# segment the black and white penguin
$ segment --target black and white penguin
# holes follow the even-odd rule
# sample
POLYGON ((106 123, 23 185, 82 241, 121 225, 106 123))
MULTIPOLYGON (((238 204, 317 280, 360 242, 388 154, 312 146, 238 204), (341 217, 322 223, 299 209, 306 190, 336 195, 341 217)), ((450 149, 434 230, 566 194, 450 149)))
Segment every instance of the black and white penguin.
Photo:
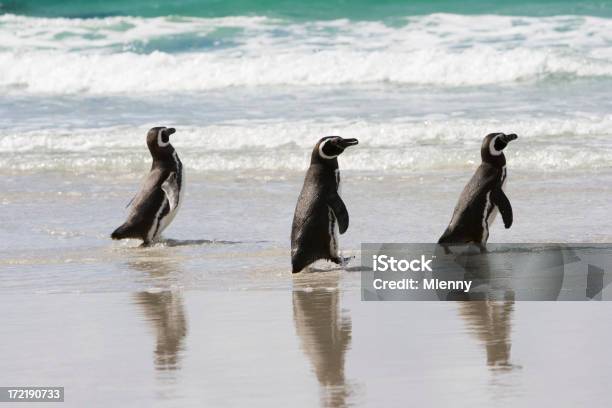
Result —
POLYGON ((491 133, 484 138, 481 148, 481 154, 482 162, 471 179, 465 187, 454 210, 449 226, 439 240, 439 244, 459 244, 472 243, 478 245, 483 251, 489 236, 489 229, 498 211, 501 213, 505 227, 510 228, 513 221, 513 214, 511 205, 503 190, 507 175, 506 168, 506 159, 502 151, 510 141, 517 139, 517 134, 491 133))
POLYGON ((357 139, 346 139, 336 136, 329 136, 323 138, 317 143, 312 152, 310 166, 306 174, 303 187, 297 202, 292 226, 291 239, 291 249, 292 269, 293 273, 299 272, 312 263, 320 259, 326 259, 338 264, 343 264, 344 260, 338 255, 338 238, 337 233, 343 234, 347 229, 349 224, 349 215, 345 205, 340 196, 340 176, 337 157, 348 147, 359 144, 357 139))
POLYGON ((173 220, 181 203, 182 194, 184 190, 184 183, 183 166, 176 151, 170 143, 169 138, 175 132, 175 128, 156 127, 149 130, 147 136, 147 145, 153 160, 152 167, 139 192, 128 205, 131 209, 127 221, 112 233, 111 238, 115 240, 129 238, 143 239, 144 246, 157 240, 162 232, 173 220))

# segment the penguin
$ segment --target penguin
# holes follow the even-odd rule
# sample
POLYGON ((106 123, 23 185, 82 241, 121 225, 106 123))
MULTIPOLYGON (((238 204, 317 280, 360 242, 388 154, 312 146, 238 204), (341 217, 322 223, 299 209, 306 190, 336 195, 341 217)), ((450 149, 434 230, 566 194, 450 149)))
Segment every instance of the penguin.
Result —
POLYGON ((145 247, 158 239, 163 231, 173 220, 180 206, 184 185, 183 166, 174 147, 170 144, 169 137, 175 132, 175 128, 155 127, 148 131, 147 138, 147 145, 153 160, 150 172, 145 180, 141 189, 128 205, 131 209, 126 222, 115 230, 110 237, 115 240, 133 238, 141 239, 145 247))
POLYGON ((478 245, 482 252, 486 251, 486 244, 489 237, 489 229, 498 211, 500 212, 506 229, 510 228, 513 222, 513 214, 510 202, 503 190, 507 178, 506 161, 503 151, 507 144, 517 138, 516 134, 491 133, 484 138, 481 148, 481 154, 482 162, 471 179, 465 187, 454 210, 450 223, 439 240, 438 244, 463 244, 472 243, 478 245))
POLYGON ((302 189, 296 205, 292 226, 291 237, 291 250, 292 272, 297 273, 319 259, 326 259, 342 266, 345 260, 338 255, 338 233, 343 234, 348 229, 349 221, 349 215, 345 205, 340 196, 340 176, 337 157, 348 147, 359 144, 357 139, 347 139, 337 136, 330 136, 321 138, 312 151, 310 166, 307 171, 302 189))

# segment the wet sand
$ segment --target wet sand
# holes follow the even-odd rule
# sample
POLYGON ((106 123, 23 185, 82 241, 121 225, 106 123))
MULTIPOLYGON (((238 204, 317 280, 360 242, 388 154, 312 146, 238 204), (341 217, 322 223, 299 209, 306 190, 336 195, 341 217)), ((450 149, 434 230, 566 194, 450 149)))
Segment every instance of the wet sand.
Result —
MULTIPOLYGON (((65 386, 65 406, 159 406, 182 407, 219 406, 297 406, 301 407, 396 406, 415 404, 430 406, 538 406, 575 407, 587 401, 594 406, 604 406, 607 400, 607 385, 612 379, 612 364, 606 357, 612 334, 606 322, 612 317, 612 312, 606 303, 462 302, 432 303, 402 302, 360 302, 358 274, 332 271, 302 275, 294 280, 291 289, 209 290, 155 290, 130 293, 3 295, 0 302, 6 313, 0 331, 2 340, 0 384, 65 386)), ((146 273, 163 275, 159 264, 139 265, 146 273)))
MULTIPOLYGON (((481 303, 361 302, 359 272, 335 270, 291 276, 289 265, 289 235, 291 216, 301 182, 301 174, 258 179, 240 178, 191 177, 185 204, 160 246, 138 248, 138 242, 111 242, 107 236, 123 215, 122 211, 137 179, 48 175, 9 175, 2 204, 6 217, 0 231, 5 248, 0 251, 0 306, 4 312, 0 332, 0 385, 65 386, 65 406, 195 407, 210 406, 378 407, 383 406, 537 406, 574 407, 586 403, 603 407, 607 400, 607 385, 612 379, 612 364, 607 357, 612 334, 608 324, 612 311, 607 302, 513 302, 481 303)), ((469 173, 377 177, 347 172, 343 192, 351 213, 351 229, 340 239, 346 255, 358 256, 361 241, 433 242, 449 220, 456 197, 469 173)), ((516 225, 509 231, 497 223, 491 233, 496 242, 606 242, 610 240, 609 189, 596 187, 612 178, 607 172, 592 178, 578 174, 556 178, 515 172, 508 193, 515 205, 516 225), (579 201, 588 195, 588 207, 579 201)))

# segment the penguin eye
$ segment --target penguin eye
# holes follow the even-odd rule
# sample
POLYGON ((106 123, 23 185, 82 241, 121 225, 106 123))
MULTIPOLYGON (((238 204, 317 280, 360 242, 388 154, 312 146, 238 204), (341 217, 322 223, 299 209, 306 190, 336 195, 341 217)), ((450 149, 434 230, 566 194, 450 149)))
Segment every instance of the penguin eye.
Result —
POLYGON ((325 159, 332 159, 338 156, 341 152, 336 145, 337 139, 333 138, 329 138, 319 145, 319 156, 325 159))
POLYGON ((504 142, 499 138, 498 137, 495 141, 494 146, 495 150, 499 151, 503 150, 506 146, 507 144, 504 142))
POLYGON ((169 145, 169 134, 165 133, 165 129, 160 129, 158 132, 157 143, 159 147, 163 148, 169 145))

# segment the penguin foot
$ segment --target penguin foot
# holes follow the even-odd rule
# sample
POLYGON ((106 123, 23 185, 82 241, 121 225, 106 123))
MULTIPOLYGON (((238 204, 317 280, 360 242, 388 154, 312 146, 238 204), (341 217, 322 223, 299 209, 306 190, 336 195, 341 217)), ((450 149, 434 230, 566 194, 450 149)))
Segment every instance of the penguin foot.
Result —
POLYGON ((351 260, 355 258, 354 256, 349 256, 351 257, 336 257, 331 259, 332 262, 337 264, 341 266, 342 267, 347 267, 351 260))

